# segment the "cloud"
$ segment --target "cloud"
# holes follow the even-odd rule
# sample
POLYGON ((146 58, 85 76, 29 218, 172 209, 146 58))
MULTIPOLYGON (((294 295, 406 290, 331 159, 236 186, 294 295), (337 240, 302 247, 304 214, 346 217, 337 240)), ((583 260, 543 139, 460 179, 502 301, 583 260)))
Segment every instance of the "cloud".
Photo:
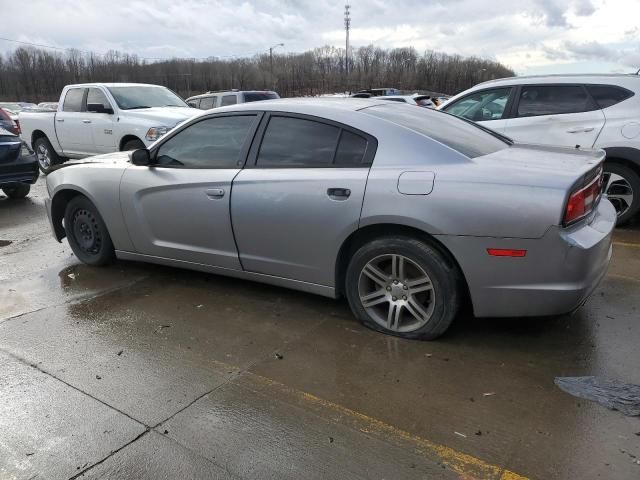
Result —
MULTIPOLYGON (((107 5, 99 0, 66 0, 62 2, 47 0, 31 0, 27 2, 3 2, 3 18, 27 18, 29 25, 38 25, 37 29, 24 28, 24 22, 4 22, 2 37, 104 53, 110 50, 118 50, 148 58, 168 58, 175 56, 195 58, 245 56, 267 52, 270 46, 285 42, 278 52, 297 52, 328 44, 340 48, 344 46, 343 13, 345 0, 153 0, 110 0, 107 5)), ((559 62, 596 57, 605 62, 605 56, 611 54, 622 61, 616 50, 632 51, 640 34, 635 20, 640 16, 640 1, 630 5, 624 0, 511 0, 507 2, 489 2, 483 0, 352 0, 352 47, 370 44, 385 48, 412 46, 419 51, 431 49, 453 54, 473 55, 497 59, 523 72, 531 65, 548 65, 550 70, 559 62), (610 50, 593 51, 588 44, 594 37, 596 31, 601 45, 610 50)), ((0 52, 12 50, 17 45, 0 41, 0 52)))

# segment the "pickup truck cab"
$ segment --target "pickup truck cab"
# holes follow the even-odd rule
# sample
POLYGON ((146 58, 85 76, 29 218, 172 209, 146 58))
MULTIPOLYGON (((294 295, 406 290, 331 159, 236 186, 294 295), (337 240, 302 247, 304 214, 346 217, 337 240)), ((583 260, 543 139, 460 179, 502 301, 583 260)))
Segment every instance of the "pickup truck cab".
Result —
POLYGON ((128 83, 92 83, 65 86, 61 94, 57 110, 53 112, 22 112, 20 118, 23 138, 37 154, 39 166, 43 173, 48 173, 53 166, 69 159, 83 158, 88 156, 147 147, 178 124, 198 114, 199 110, 190 107, 176 94, 164 86, 128 83))

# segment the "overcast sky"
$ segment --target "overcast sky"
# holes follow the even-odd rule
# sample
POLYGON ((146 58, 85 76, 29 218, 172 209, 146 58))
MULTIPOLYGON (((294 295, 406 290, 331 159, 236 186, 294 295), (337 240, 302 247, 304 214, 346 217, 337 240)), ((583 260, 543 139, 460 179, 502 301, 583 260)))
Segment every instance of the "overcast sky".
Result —
MULTIPOLYGON (((427 49, 495 59, 514 69, 518 74, 580 72, 631 72, 640 68, 640 0, 350 0, 352 7, 352 47, 372 44, 385 48, 412 46, 421 52, 427 49)), ((278 43, 286 43, 279 51, 294 52, 328 44, 342 47, 344 43, 343 15, 344 1, 324 0, 144 0, 21 0, 0 0, 3 21, 0 37, 63 47, 71 47, 103 53, 111 48, 137 54, 142 57, 226 57, 259 53, 278 43)), ((17 44, 0 40, 0 53, 16 48, 17 44)))

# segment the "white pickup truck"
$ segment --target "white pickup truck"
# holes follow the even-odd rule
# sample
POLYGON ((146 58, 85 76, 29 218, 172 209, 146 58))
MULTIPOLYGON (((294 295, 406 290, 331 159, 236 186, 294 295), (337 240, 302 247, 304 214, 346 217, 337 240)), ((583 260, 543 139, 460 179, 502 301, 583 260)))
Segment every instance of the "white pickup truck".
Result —
POLYGON ((180 97, 165 87, 154 85, 126 83, 91 83, 65 86, 61 94, 57 112, 21 112, 20 117, 22 137, 36 152, 40 169, 47 174, 53 166, 69 158, 77 159, 93 155, 147 147, 178 124, 200 113, 198 109, 189 107, 180 97))

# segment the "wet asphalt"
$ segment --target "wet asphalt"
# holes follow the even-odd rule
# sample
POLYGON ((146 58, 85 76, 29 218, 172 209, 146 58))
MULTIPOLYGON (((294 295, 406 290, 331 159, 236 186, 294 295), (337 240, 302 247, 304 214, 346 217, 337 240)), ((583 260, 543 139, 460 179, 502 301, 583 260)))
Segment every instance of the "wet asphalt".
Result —
POLYGON ((616 231, 613 259, 608 276, 583 308, 571 316, 540 319, 475 319, 463 313, 446 336, 435 342, 406 341, 369 331, 352 318, 346 303, 274 287, 177 269, 125 262, 101 269, 80 265, 65 240, 60 245, 51 236, 42 204, 46 193, 42 178, 24 202, 0 198, 0 479, 136 478, 147 479, 219 478, 284 479, 370 478, 375 479, 640 479, 640 420, 566 394, 553 384, 556 377, 591 375, 640 385, 640 224, 616 231))

